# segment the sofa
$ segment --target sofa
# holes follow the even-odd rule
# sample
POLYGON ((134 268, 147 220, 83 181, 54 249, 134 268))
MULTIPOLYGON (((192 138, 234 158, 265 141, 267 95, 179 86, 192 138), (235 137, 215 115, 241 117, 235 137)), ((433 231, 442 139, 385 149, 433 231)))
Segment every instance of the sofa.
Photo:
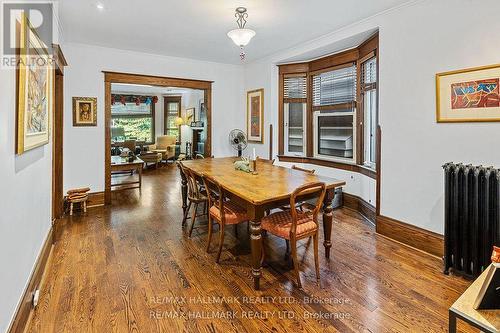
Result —
POLYGON ((162 160, 166 161, 170 159, 175 159, 176 143, 176 136, 165 135, 157 137, 155 144, 148 147, 148 150, 152 152, 161 153, 162 155, 162 160))

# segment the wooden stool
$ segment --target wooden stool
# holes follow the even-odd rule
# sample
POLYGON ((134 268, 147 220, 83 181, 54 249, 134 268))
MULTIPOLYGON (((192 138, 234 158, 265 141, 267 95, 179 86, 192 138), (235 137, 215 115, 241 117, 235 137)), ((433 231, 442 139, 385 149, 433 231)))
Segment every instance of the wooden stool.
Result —
POLYGON ((83 196, 85 197, 74 199, 67 200, 70 204, 70 216, 74 215, 73 214, 73 211, 74 203, 80 203, 80 205, 83 205, 83 210, 85 214, 87 211, 87 205, 88 195, 83 196))

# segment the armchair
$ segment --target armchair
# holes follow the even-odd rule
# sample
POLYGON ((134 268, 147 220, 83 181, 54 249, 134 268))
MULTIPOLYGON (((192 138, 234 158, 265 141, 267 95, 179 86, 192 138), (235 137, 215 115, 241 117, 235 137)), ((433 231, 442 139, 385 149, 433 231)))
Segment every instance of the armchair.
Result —
POLYGON ((156 144, 152 145, 151 144, 148 148, 149 151, 154 152, 161 153, 162 155, 162 160, 166 160, 171 159, 175 157, 176 141, 176 136, 165 135, 163 136, 159 136, 156 140, 156 144))

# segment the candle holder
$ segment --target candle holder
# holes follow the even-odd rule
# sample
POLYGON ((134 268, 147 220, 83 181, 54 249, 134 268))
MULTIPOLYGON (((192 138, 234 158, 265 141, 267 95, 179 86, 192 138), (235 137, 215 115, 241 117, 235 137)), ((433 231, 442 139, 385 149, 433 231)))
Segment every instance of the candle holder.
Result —
POLYGON ((257 175, 258 174, 257 169, 257 160, 255 159, 256 160, 251 160, 250 163, 250 167, 253 175, 257 175))

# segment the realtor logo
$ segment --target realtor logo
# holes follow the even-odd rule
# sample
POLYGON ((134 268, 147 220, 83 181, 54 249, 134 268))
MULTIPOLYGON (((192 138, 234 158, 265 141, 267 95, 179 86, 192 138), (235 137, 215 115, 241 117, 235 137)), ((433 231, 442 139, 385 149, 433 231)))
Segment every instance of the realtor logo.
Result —
POLYGON ((4 1, 0 0, 1 4, 2 30, 1 40, 2 50, 2 67, 12 67, 15 63, 15 56, 21 52, 29 52, 34 50, 38 53, 42 52, 50 54, 51 47, 54 41, 53 18, 55 3, 50 1, 4 1), (23 16, 25 17, 30 27, 36 34, 41 43, 37 45, 28 44, 23 46, 19 45, 19 31, 23 16))

